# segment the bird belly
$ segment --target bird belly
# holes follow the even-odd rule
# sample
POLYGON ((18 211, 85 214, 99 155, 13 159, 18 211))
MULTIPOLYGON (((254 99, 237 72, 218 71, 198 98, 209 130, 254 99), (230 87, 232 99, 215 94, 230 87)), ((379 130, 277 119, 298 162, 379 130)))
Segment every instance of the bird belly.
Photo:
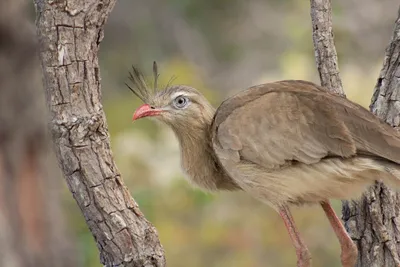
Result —
POLYGON ((282 169, 272 170, 267 170, 258 165, 247 163, 239 163, 235 169, 231 174, 242 188, 250 193, 255 197, 273 206, 278 207, 283 204, 299 204, 314 203, 330 199, 350 199, 359 197, 364 190, 376 180, 388 175, 383 165, 370 158, 356 157, 347 159, 331 158, 322 160, 314 164, 308 164, 296 163, 282 169))

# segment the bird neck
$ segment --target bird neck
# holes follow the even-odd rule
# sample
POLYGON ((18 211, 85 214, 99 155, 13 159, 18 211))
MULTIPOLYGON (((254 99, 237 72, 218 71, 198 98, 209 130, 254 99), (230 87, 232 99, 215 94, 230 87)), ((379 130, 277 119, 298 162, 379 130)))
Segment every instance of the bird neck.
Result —
POLYGON ((218 190, 234 190, 239 188, 225 172, 218 162, 212 146, 210 132, 210 128, 215 111, 213 108, 204 112, 201 119, 194 121, 184 127, 172 127, 179 141, 181 154, 181 163, 183 171, 190 182, 197 186, 210 191, 218 190))

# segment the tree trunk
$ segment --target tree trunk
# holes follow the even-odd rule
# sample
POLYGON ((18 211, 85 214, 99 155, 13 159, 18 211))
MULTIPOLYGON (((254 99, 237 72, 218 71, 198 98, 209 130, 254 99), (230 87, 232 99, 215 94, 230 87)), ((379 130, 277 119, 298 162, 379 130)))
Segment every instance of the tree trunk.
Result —
MULTIPOLYGON (((400 194, 388 189, 383 183, 376 183, 376 185, 363 195, 361 201, 349 201, 343 203, 343 219, 353 240, 356 242, 359 250, 359 260, 357 266, 369 266, 386 267, 399 266, 400 262, 399 256, 400 246, 398 242, 400 239, 400 194)), ((398 127, 400 123, 400 108, 399 104, 400 86, 399 80, 400 66, 400 14, 396 21, 392 39, 387 49, 382 69, 375 87, 370 107, 371 111, 383 120, 394 127, 398 127)))
MULTIPOLYGON (((343 201, 343 219, 347 230, 358 248, 358 256, 357 267, 392 267, 400 265, 399 255, 400 247, 398 243, 400 239, 400 223, 399 219, 400 201, 400 194, 394 192, 378 181, 375 186, 371 187, 358 201, 343 201)), ((334 46, 333 37, 330 0, 311 0, 311 14, 313 25, 313 37, 317 66, 322 84, 335 93, 345 96, 339 74, 336 51, 334 46)), ((400 68, 400 12, 395 25, 393 37, 386 52, 384 63, 372 98, 371 111, 392 126, 398 127, 400 123, 400 107, 398 103, 400 92, 400 82, 399 78, 400 68)))
POLYGON ((53 1, 35 0, 37 15, 37 23, 38 33, 41 44, 41 58, 48 106, 51 114, 50 125, 58 159, 70 190, 81 210, 98 246, 101 262, 107 266, 157 266, 161 267, 165 265, 164 253, 155 229, 144 217, 125 186, 114 162, 110 148, 109 135, 101 102, 100 74, 97 54, 103 35, 103 27, 114 5, 117 0, 91 0, 79 1, 65 0, 53 1))
POLYGON ((56 162, 51 160, 52 153, 46 129, 45 116, 44 95, 41 89, 39 67, 33 26, 28 19, 28 3, 23 0, 2 0, 0 4, 0 266, 24 267, 37 266, 50 267, 79 266, 76 257, 71 257, 74 253, 69 235, 66 232, 63 221, 60 202, 61 180, 55 179, 58 174, 56 162))
POLYGON ((316 64, 322 86, 337 94, 345 97, 339 72, 338 62, 336 49, 334 43, 332 19, 332 15, 331 0, 310 0, 311 7, 312 33, 316 63, 316 64))

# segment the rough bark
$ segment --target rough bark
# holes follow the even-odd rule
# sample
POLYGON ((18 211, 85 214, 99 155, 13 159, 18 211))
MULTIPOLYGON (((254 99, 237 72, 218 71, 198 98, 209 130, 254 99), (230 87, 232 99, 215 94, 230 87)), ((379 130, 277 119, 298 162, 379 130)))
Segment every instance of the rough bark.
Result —
MULTIPOLYGON (((400 247, 399 243, 400 237, 400 194, 391 190, 381 183, 377 183, 376 185, 363 195, 361 201, 345 202, 343 206, 343 218, 347 226, 351 236, 357 243, 360 255, 359 256, 358 266, 374 266, 385 267, 400 266, 400 261, 399 257, 400 247)), ((375 87, 370 107, 371 111, 383 120, 394 127, 398 127, 400 122, 400 108, 399 104, 400 88, 400 14, 396 21, 393 36, 386 52, 382 68, 375 87)))
POLYGON ((0 2, 0 266, 27 267, 33 266, 56 267, 78 266, 77 257, 69 257, 75 252, 72 248, 72 240, 66 231, 62 216, 60 199, 61 183, 55 176, 59 175, 56 161, 51 160, 52 153, 49 137, 46 130, 44 96, 40 83, 39 62, 37 55, 37 45, 33 25, 28 19, 28 3, 23 0, 5 0, 0 2))
POLYGON ((70 190, 81 210, 98 246, 101 262, 107 266, 165 266, 164 252, 155 229, 145 218, 125 186, 114 162, 110 148, 109 135, 101 101, 100 73, 97 55, 100 43, 103 38, 103 27, 114 5, 117 0, 88 0, 84 1, 66 0, 51 1, 35 0, 37 15, 37 26, 39 39, 41 43, 41 59, 48 106, 51 114, 50 125, 57 157, 70 190))
MULTIPOLYGON (((400 266, 399 256, 400 246, 398 245, 400 225, 399 217, 400 201, 400 195, 387 188, 384 184, 378 182, 372 187, 357 201, 343 201, 342 212, 342 218, 351 237, 357 245, 358 255, 357 267, 387 267, 400 266)), ((345 96, 339 76, 336 51, 334 45, 332 27, 331 8, 329 0, 311 0, 311 12, 313 27, 313 38, 317 65, 322 84, 334 92, 345 96)), ((400 122, 400 107, 397 102, 400 91, 399 75, 400 71, 400 16, 396 22, 394 34, 386 53, 384 64, 377 83, 370 108, 372 112, 394 127, 398 127, 400 122)))
POLYGON ((340 78, 336 48, 335 49, 332 22, 332 17, 331 0, 311 0, 312 35, 313 39, 315 56, 317 68, 322 86, 327 88, 331 91, 345 97, 342 85, 342 82, 340 78))

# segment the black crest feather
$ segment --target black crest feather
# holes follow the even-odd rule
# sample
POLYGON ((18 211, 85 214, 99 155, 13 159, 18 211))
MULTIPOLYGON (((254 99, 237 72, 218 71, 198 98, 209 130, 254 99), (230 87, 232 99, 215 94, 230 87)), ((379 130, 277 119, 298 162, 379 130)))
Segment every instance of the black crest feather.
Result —
MULTIPOLYGON (((145 103, 149 102, 153 96, 157 94, 158 86, 158 79, 160 75, 158 71, 158 66, 155 60, 153 63, 153 76, 154 80, 153 84, 153 90, 151 93, 145 80, 144 76, 138 68, 132 65, 132 70, 129 74, 129 78, 131 85, 125 83, 126 86, 140 99, 145 103)), ((176 78, 174 74, 168 82, 164 89, 168 88, 176 78)))
POLYGON ((157 90, 158 86, 158 77, 159 79, 158 67, 156 61, 154 61, 153 64, 153 69, 154 83, 153 87, 154 93, 155 94, 157 90))
POLYGON ((129 72, 129 79, 133 85, 133 87, 132 87, 126 83, 125 83, 128 88, 140 99, 145 103, 149 100, 150 96, 149 93, 148 88, 143 75, 140 71, 139 69, 134 66, 132 66, 132 72, 129 72))

